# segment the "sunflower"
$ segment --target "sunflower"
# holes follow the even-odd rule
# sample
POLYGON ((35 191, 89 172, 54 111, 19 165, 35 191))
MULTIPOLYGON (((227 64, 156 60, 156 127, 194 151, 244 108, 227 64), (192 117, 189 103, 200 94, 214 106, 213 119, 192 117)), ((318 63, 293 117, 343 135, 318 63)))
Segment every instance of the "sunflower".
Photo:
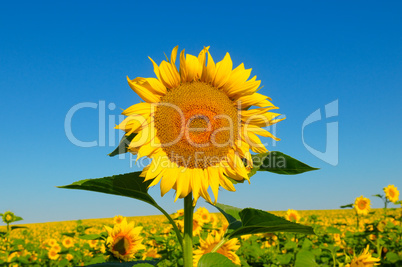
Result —
POLYGON ((381 259, 372 257, 372 256, 369 252, 369 245, 367 245, 367 246, 361 254, 361 255, 358 256, 352 259, 351 263, 345 266, 346 267, 370 267, 378 265, 381 265, 378 263, 380 260, 381 259))
POLYGON ((2 217, 3 222, 7 224, 11 223, 15 220, 15 216, 13 212, 9 211, 8 211, 4 213, 2 217))
POLYGON ((399 197, 399 193, 398 188, 393 185, 389 185, 383 189, 385 193, 387 199, 390 201, 394 203, 398 201, 399 197))
POLYGON ((208 210, 204 207, 200 207, 196 212, 196 213, 199 218, 199 220, 200 220, 205 224, 210 223, 211 221, 211 216, 208 210))
POLYGON ((74 242, 72 238, 71 237, 67 237, 62 240, 62 244, 65 248, 69 248, 73 246, 74 244, 74 242))
POLYGON ((52 248, 52 250, 51 248, 48 252, 48 258, 52 260, 56 260, 58 259, 60 255, 59 256, 58 251, 52 248))
POLYGON ((113 219, 114 224, 119 224, 123 221, 124 217, 120 215, 116 215, 113 219))
POLYGON ((104 226, 108 233, 108 237, 106 241, 110 251, 115 257, 126 261, 133 258, 135 253, 140 250, 145 249, 145 247, 142 243, 143 239, 140 234, 142 227, 134 227, 134 223, 132 222, 128 224, 126 219, 124 218, 120 224, 115 225, 113 229, 110 227, 104 226))
POLYGON ((143 253, 143 255, 142 260, 146 260, 148 258, 157 259, 155 258, 160 258, 162 257, 158 252, 156 248, 149 248, 148 250, 143 253))
MULTIPOLYGON (((209 234, 206 240, 200 239, 200 248, 194 251, 193 266, 197 266, 198 262, 203 255, 211 252, 214 247, 221 241, 223 235, 218 234, 214 236, 209 234)), ((236 252, 240 247, 238 244, 238 238, 233 238, 228 241, 219 248, 216 252, 221 254, 230 259, 234 264, 239 265, 241 264, 240 260, 236 252)))
POLYGON ((301 217, 297 211, 292 209, 289 209, 287 212, 287 214, 285 216, 286 219, 293 222, 297 222, 299 221, 301 217))
POLYGON ((53 238, 51 238, 47 240, 47 244, 52 247, 56 245, 57 244, 57 240, 53 238))
POLYGON ((358 214, 367 215, 370 208, 370 199, 366 198, 362 197, 364 196, 359 196, 361 197, 356 198, 354 205, 354 208, 358 214))
POLYGON ((202 228, 204 224, 204 222, 199 214, 195 213, 193 217, 193 236, 199 236, 201 234, 202 228))
POLYGON ((243 62, 235 69, 228 52, 221 62, 215 63, 209 52, 209 47, 202 49, 198 57, 181 52, 179 70, 176 66, 177 46, 172 51, 170 61, 164 61, 158 66, 151 58, 156 78, 136 78, 132 80, 127 77, 129 85, 145 102, 133 105, 121 113, 128 116, 117 128, 125 131, 127 135, 136 134, 128 146, 128 150, 139 158, 146 156, 152 159, 151 164, 144 168, 142 174, 146 181, 153 180, 149 186, 154 186, 160 182, 162 196, 173 188, 176 192, 175 200, 186 197, 189 193, 193 193, 195 204, 200 196, 211 202, 208 190, 209 186, 217 202, 219 186, 230 191, 235 191, 232 180, 240 181, 249 180, 248 173, 253 164, 250 151, 260 153, 268 152, 257 135, 280 140, 261 127, 271 126, 285 118, 276 118, 281 114, 268 112, 277 108, 270 102, 270 98, 256 92, 261 83, 255 76, 248 80, 252 69, 245 69, 243 62), (258 108, 251 109, 252 105, 258 108))
POLYGON ((66 256, 66 258, 69 262, 70 261, 75 257, 71 254, 69 252, 66 256))

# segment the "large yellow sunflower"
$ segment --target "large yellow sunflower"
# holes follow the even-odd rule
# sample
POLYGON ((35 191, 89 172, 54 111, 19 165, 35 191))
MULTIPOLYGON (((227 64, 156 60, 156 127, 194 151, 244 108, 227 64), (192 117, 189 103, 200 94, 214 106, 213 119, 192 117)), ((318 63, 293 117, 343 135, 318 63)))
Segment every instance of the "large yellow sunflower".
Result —
POLYGON ((390 201, 394 203, 398 201, 399 197, 399 192, 397 188, 393 185, 389 185, 383 189, 386 195, 386 198, 390 201))
POLYGON ((176 66, 177 46, 172 51, 170 61, 163 61, 159 66, 151 59, 157 78, 136 78, 132 80, 127 77, 129 85, 145 102, 131 106, 122 113, 128 117, 116 128, 124 130, 126 135, 137 134, 129 145, 128 150, 139 158, 146 156, 152 159, 151 164, 144 168, 142 175, 148 180, 153 180, 150 186, 154 186, 161 181, 161 192, 162 196, 173 188, 176 192, 176 199, 185 197, 192 191, 195 203, 200 196, 211 202, 208 190, 209 186, 217 201, 219 185, 230 191, 236 191, 229 177, 238 181, 249 180, 248 173, 253 164, 250 151, 261 153, 267 151, 257 135, 280 140, 261 127, 271 126, 285 118, 276 118, 281 114, 269 112, 276 108, 267 96, 257 93, 261 82, 255 76, 249 80, 251 69, 245 69, 243 63, 234 69, 228 52, 222 60, 216 64, 208 51, 209 47, 202 49, 198 57, 181 52, 179 70, 176 66), (258 108, 251 109, 252 105, 258 108))
MULTIPOLYGON (((214 247, 220 242, 223 237, 223 234, 216 234, 215 237, 209 233, 208 236, 205 240, 200 239, 200 245, 199 249, 195 250, 194 249, 193 266, 197 266, 198 262, 203 255, 211 252, 214 247)), ((240 259, 236 253, 236 252, 240 247, 239 242, 237 238, 233 238, 228 241, 219 248, 216 252, 221 254, 230 259, 234 264, 239 265, 241 264, 240 259)))
POLYGON ((113 229, 110 227, 104 226, 108 233, 108 237, 106 243, 108 246, 111 253, 117 258, 127 261, 133 258, 136 252, 146 248, 142 243, 143 237, 139 235, 143 227, 134 227, 134 222, 130 222, 129 225, 124 217, 120 224, 116 224, 113 229))
POLYGON ((370 209, 370 199, 366 198, 365 198, 362 196, 359 197, 355 199, 354 208, 358 214, 367 215, 370 209))

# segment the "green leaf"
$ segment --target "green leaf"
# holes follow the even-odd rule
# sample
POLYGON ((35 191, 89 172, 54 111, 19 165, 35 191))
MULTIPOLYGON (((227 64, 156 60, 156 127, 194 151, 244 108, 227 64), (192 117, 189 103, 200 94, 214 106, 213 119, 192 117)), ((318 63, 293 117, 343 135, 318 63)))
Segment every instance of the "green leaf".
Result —
POLYGON ((86 235, 81 235, 77 237, 84 240, 103 240, 106 238, 104 237, 100 234, 88 234, 86 235))
POLYGON ((71 237, 73 238, 75 235, 75 233, 73 232, 62 232, 61 235, 71 237))
POLYGON ((271 152, 261 153, 256 155, 252 155, 253 163, 253 168, 249 175, 250 177, 258 171, 267 171, 279 174, 292 175, 298 174, 314 170, 318 170, 318 168, 312 167, 281 152, 277 151, 273 151, 271 152))
POLYGON ((172 225, 181 246, 183 243, 181 233, 178 229, 176 224, 166 211, 156 203, 156 202, 148 193, 148 186, 151 184, 152 180, 148 181, 144 181, 145 177, 140 177, 141 172, 134 172, 123 174, 100 178, 80 180, 69 185, 61 186, 57 188, 74 189, 85 190, 121 196, 128 197, 135 199, 140 200, 149 204, 153 206, 163 213, 172 225))
POLYGON ((234 230, 240 228, 242 225, 242 221, 241 223, 239 212, 240 214, 241 210, 242 209, 231 206, 218 203, 217 202, 214 206, 224 215, 227 220, 229 224, 228 229, 234 230))
POLYGON ((307 266, 312 267, 316 267, 320 266, 316 263, 314 254, 311 252, 303 249, 299 251, 296 256, 295 267, 305 267, 307 266))
POLYGON ((341 234, 341 231, 337 228, 331 226, 326 228, 326 232, 332 234, 341 234))
POLYGON ((18 216, 14 216, 13 222, 21 221, 24 219, 22 217, 18 216))
POLYGON ((141 172, 133 172, 124 174, 101 178, 80 180, 69 185, 61 186, 57 188, 76 189, 85 190, 98 192, 122 196, 128 197, 140 200, 155 206, 157 205, 156 201, 148 194, 148 185, 152 182, 150 181, 144 182, 144 178, 140 176, 141 172))
POLYGON ((26 229, 29 227, 23 226, 11 226, 11 230, 22 229, 26 229))
POLYGON ((217 253, 206 253, 208 254, 204 254, 200 259, 197 266, 200 267, 235 267, 238 265, 236 265, 230 260, 226 257, 221 254, 217 253))
POLYGON ((386 259, 392 263, 396 263, 399 259, 399 257, 396 253, 392 252, 388 252, 385 257, 386 259))
POLYGON ((340 206, 340 208, 353 208, 353 204, 348 204, 346 205, 340 206))
POLYGON ((230 239, 244 235, 250 234, 261 233, 286 232, 290 232, 310 234, 315 234, 312 227, 294 223, 264 211, 251 208, 242 209, 218 203, 214 205, 225 217, 229 223, 229 229, 234 231, 227 233, 226 238, 230 239))
POLYGON ((114 151, 109 154, 107 154, 111 157, 128 152, 128 147, 133 138, 137 135, 137 133, 133 133, 128 136, 124 135, 121 140, 118 146, 114 151))
POLYGON ((382 199, 384 197, 382 195, 378 194, 374 195, 371 196, 377 197, 382 199))
POLYGON ((159 262, 157 261, 133 261, 129 262, 108 262, 96 264, 88 265, 85 266, 91 266, 110 267, 130 267, 134 266, 134 265, 139 267, 142 266, 146 267, 149 266, 154 266, 159 262), (143 265, 144 264, 146 265, 143 265))

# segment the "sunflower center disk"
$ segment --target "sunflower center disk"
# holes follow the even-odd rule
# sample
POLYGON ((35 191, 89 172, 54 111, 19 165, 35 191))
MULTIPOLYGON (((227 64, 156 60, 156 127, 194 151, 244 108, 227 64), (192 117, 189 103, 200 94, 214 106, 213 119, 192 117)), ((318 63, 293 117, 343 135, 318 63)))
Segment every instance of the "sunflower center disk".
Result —
POLYGON ((233 103, 224 92, 208 84, 200 82, 189 82, 182 84, 178 87, 170 91, 162 98, 156 109, 154 122, 155 121, 156 134, 160 141, 163 149, 171 161, 181 166, 191 168, 200 168, 204 169, 217 164, 227 155, 229 148, 233 146, 235 141, 238 136, 238 126, 237 109, 233 103))

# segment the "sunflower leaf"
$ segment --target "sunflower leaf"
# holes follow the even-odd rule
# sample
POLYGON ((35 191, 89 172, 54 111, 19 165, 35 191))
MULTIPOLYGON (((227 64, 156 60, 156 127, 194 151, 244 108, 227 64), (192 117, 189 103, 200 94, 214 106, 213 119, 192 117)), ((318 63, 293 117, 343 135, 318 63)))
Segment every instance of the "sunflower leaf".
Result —
POLYGON ((353 208, 353 204, 352 203, 350 204, 340 206, 340 208, 353 208))
POLYGON ((296 159, 281 152, 277 151, 273 151, 271 152, 263 153, 252 155, 253 164, 253 168, 249 174, 250 177, 258 171, 267 171, 272 172, 278 174, 293 175, 303 173, 308 171, 317 170, 319 169, 310 166, 296 159))
POLYGON ((309 234, 315 234, 312 227, 294 223, 272 214, 261 210, 250 208, 242 209, 218 203, 215 206, 225 217, 229 223, 228 229, 233 231, 231 231, 226 234, 226 238, 230 239, 244 235, 259 233, 290 232, 309 234))
POLYGON ((241 227, 242 225, 242 221, 241 223, 239 212, 240 214, 241 210, 242 209, 231 206, 218 203, 217 202, 214 206, 223 214, 229 223, 228 229, 231 230, 235 230, 241 227))
POLYGON ((74 189, 92 191, 128 197, 140 200, 150 204, 154 206, 158 204, 156 202, 148 193, 148 187, 151 181, 144 182, 144 178, 140 176, 141 172, 133 172, 129 173, 94 179, 87 179, 78 181, 71 184, 70 185, 60 186, 57 188, 74 189))
POLYGON ((152 261, 142 260, 144 261, 139 261, 121 262, 108 262, 95 264, 87 265, 85 266, 93 266, 112 267, 123 267, 142 266, 154 266, 160 261, 152 261))
POLYGON ((286 232, 300 233, 309 234, 314 234, 314 231, 312 227, 294 223, 277 216, 261 210, 251 208, 247 208, 242 210, 239 214, 242 222, 242 227, 235 230, 229 234, 229 239, 243 235, 261 233, 286 232))
POLYGON ((107 154, 111 157, 128 152, 128 147, 133 138, 137 135, 137 133, 133 133, 129 135, 128 136, 124 135, 121 140, 119 144, 115 149, 114 151, 113 151, 109 154, 107 154))
POLYGON ((316 263, 314 254, 307 250, 303 249, 299 251, 296 256, 295 267, 301 267, 306 266, 316 267, 320 266, 316 263))
POLYGON ((218 253, 206 253, 208 254, 204 254, 200 259, 197 266, 200 267, 222 267, 220 266, 227 267, 234 267, 238 266, 236 265, 229 259, 223 255, 218 253))
POLYGON ((163 213, 172 225, 176 234, 180 244, 183 245, 182 237, 178 229, 176 224, 166 211, 161 207, 157 203, 148 193, 148 186, 151 184, 152 180, 144 181, 145 178, 140 176, 141 172, 133 172, 129 173, 94 179, 86 179, 75 182, 69 185, 61 186, 57 188, 74 189, 85 190, 121 196, 137 199, 147 203, 153 206, 163 213))

